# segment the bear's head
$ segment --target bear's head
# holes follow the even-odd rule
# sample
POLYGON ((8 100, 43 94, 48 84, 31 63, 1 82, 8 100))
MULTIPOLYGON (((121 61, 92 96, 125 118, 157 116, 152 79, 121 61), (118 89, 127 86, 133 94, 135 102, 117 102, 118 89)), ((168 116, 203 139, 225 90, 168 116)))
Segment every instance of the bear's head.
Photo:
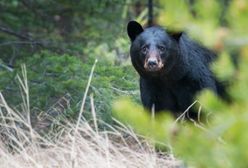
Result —
POLYGON ((157 76, 163 74, 168 74, 173 68, 177 62, 180 53, 179 46, 179 41, 181 37, 182 33, 169 33, 165 30, 159 27, 152 27, 143 29, 141 25, 135 21, 129 21, 127 28, 127 32, 132 44, 131 45, 130 52, 132 63, 135 68, 141 76, 147 75, 152 76, 157 76))

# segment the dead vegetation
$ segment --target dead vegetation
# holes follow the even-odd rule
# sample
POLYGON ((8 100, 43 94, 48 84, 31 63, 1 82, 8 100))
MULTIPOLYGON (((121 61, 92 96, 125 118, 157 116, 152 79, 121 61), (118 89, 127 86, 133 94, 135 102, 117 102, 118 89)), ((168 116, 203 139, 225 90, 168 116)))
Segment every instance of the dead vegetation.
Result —
MULTIPOLYGON (((144 139, 135 134, 131 128, 127 127, 116 120, 116 126, 112 126, 105 123, 106 129, 98 130, 98 123, 102 121, 96 119, 94 104, 94 100, 91 95, 91 105, 93 121, 86 121, 83 116, 84 105, 85 97, 83 100, 78 119, 75 123, 69 121, 62 117, 58 118, 48 112, 40 112, 47 115, 40 116, 34 120, 29 105, 29 92, 25 67, 23 67, 22 78, 18 77, 20 84, 23 97, 22 112, 10 107, 5 100, 2 94, 0 94, 0 167, 17 168, 33 168, 54 167, 73 168, 82 167, 86 168, 97 167, 111 167, 126 168, 138 167, 142 168, 147 167, 165 167, 172 168, 181 166, 181 162, 177 161, 172 154, 167 154, 156 151, 153 145, 144 139), (41 130, 46 129, 45 133, 41 130)), ((52 114, 62 114, 64 105, 68 105, 70 96, 66 95, 52 107, 52 114)), ((94 65, 88 83, 88 89, 90 82, 94 68, 94 65)), ((87 89, 84 96, 87 97, 87 89)))

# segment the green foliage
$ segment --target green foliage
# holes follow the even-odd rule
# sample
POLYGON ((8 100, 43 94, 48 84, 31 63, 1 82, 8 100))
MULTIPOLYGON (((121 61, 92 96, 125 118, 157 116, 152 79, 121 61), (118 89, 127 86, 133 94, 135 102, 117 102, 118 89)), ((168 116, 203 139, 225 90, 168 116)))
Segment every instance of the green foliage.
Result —
MULTIPOLYGON (((60 55, 46 51, 44 51, 27 58, 25 62, 27 69, 28 82, 30 90, 30 95, 31 107, 34 107, 42 109, 47 109, 61 97, 66 94, 69 93, 73 99, 71 103, 71 110, 68 111, 68 115, 72 117, 77 116, 77 112, 80 107, 80 102, 82 99, 89 76, 90 71, 94 61, 93 56, 84 61, 77 57, 69 55, 60 55)), ((135 73, 133 69, 130 65, 124 66, 116 66, 105 59, 100 59, 96 67, 89 92, 94 95, 96 112, 103 121, 110 122, 111 120, 111 101, 120 95, 124 94, 128 96, 137 95, 139 93, 136 91, 138 83, 134 77, 135 73)), ((21 73, 19 68, 13 72, 1 71, 0 77, 4 82, 0 83, 0 88, 10 103, 20 104, 22 99, 18 99, 17 93, 19 89, 18 87, 18 83, 16 82, 11 85, 6 84, 8 81, 12 81, 16 73, 21 73), (12 99, 14 95, 15 99, 12 99)), ((90 104, 87 98, 86 107, 86 111, 90 112, 90 104)), ((86 118, 92 116, 85 112, 86 118)), ((19 66, 24 62, 18 62, 19 66)))
POLYGON ((113 104, 113 111, 116 116, 121 119, 124 123, 129 124, 133 127, 137 129, 138 132, 148 137, 152 137, 161 142, 166 141, 168 141, 169 133, 173 130, 171 124, 172 126, 172 120, 171 116, 163 114, 162 114, 154 119, 152 119, 148 112, 144 110, 144 108, 139 105, 136 104, 131 102, 130 100, 126 98, 122 98, 117 101, 113 104), (168 122, 163 122, 166 120, 168 122))
MULTIPOLYGON (((21 103, 20 90, 15 76, 20 73, 21 64, 26 64, 30 94, 31 107, 37 107, 43 110, 47 110, 61 97, 68 92, 72 98, 71 103, 66 115, 70 117, 76 117, 79 110, 91 69, 95 59, 99 60, 95 69, 89 91, 93 95, 97 117, 111 124, 111 102, 124 95, 135 101, 139 101, 138 88, 138 77, 131 65, 124 65, 127 57, 129 43, 125 31, 126 22, 136 12, 140 14, 137 18, 144 26, 147 10, 137 12, 141 7, 133 5, 138 0, 129 0, 121 2, 113 0, 95 1, 90 0, 74 1, 59 0, 51 1, 39 0, 35 1, 1 0, 0 5, 1 13, 0 17, 1 23, 0 28, 5 28, 13 33, 0 32, 0 51, 1 55, 0 64, 0 90, 11 105, 17 105, 21 103), (8 64, 15 66, 13 71, 6 66, 8 64)), ((247 34, 248 2, 244 0, 201 0, 197 1, 167 0, 160 0, 157 23, 174 30, 186 30, 190 36, 218 52, 219 57, 212 67, 219 80, 230 82, 229 93, 232 101, 228 103, 220 99, 210 91, 203 91, 197 98, 204 110, 206 116, 211 115, 206 123, 180 123, 168 115, 157 116, 153 120, 142 107, 125 99, 118 100, 113 105, 113 110, 117 117, 134 128, 137 132, 148 137, 154 142, 161 142, 180 159, 184 160, 190 167, 211 167, 244 168, 248 167, 247 163, 248 153, 245 149, 248 145, 248 136, 247 132, 248 126, 248 99, 247 95, 248 89, 248 53, 247 34), (234 66, 231 59, 233 52, 238 53, 234 56, 238 63, 238 68, 234 66)), ((84 114, 88 120, 91 116, 91 107, 89 98, 87 97, 84 114)))
MULTIPOLYGON (((245 149, 248 144, 247 140, 248 136, 247 132, 248 126, 248 99, 247 95, 248 77, 247 73, 248 69, 247 67, 248 61, 243 60, 240 64, 241 69, 235 79, 235 83, 230 88, 230 94, 232 98, 232 103, 227 103, 219 99, 216 95, 209 91, 202 92, 197 98, 203 107, 211 117, 208 124, 198 123, 193 124, 188 122, 183 124, 180 124, 172 121, 171 117, 156 116, 156 120, 151 120, 147 112, 144 111, 143 108, 126 100, 118 100, 113 107, 116 116, 123 121, 134 128, 139 133, 153 140, 153 142, 158 142, 168 144, 168 146, 172 146, 172 150, 178 158, 180 158, 187 162, 192 167, 200 167, 204 168, 211 167, 221 167, 236 168, 234 167, 246 168, 248 165, 246 161, 248 157, 248 153, 245 149)), ((222 64, 223 59, 220 59, 218 63, 222 64)), ((166 149, 171 150, 171 147, 166 149)))
POLYGON ((170 29, 183 30, 188 32, 192 37, 205 44, 207 46, 219 50, 220 46, 229 44, 229 47, 237 44, 232 40, 242 41, 244 38, 243 34, 246 33, 246 29, 243 28, 247 26, 247 12, 248 6, 247 1, 243 0, 232 1, 224 0, 216 1, 218 0, 210 0, 206 1, 202 0, 196 1, 191 1, 171 0, 165 1, 161 0, 160 2, 161 6, 160 13, 158 20, 160 24, 165 26, 170 29), (227 34, 231 38, 224 43, 223 39, 227 38, 227 34), (222 25, 226 25, 225 27, 222 25))
POLYGON ((233 62, 230 58, 230 55, 226 52, 222 52, 224 53, 219 54, 218 59, 219 61, 213 63, 212 68, 212 69, 215 73, 215 74, 218 78, 219 79, 222 81, 224 81, 230 79, 234 76, 236 70, 234 66, 233 62), (223 71, 223 67, 228 67, 228 68, 224 70, 226 71, 223 71))
POLYGON ((209 90, 205 90, 196 97, 205 116, 204 120, 191 122, 191 121, 180 123, 178 118, 174 123, 170 117, 162 117, 158 115, 155 120, 152 121, 144 110, 139 106, 128 101, 118 100, 113 107, 115 113, 118 118, 134 128, 139 133, 146 136, 154 142, 159 141, 163 143, 168 144, 167 149, 174 153, 176 157, 186 162, 189 167, 202 168, 216 167, 231 168, 244 168, 248 167, 247 159, 248 153, 246 149, 248 145, 248 110, 248 72, 248 53, 247 34, 246 27, 248 26, 247 17, 248 2, 244 0, 231 1, 227 4, 225 0, 219 1, 179 1, 160 1, 163 7, 160 13, 159 22, 170 28, 177 29, 184 29, 188 30, 190 35, 219 52, 219 56, 212 66, 213 71, 220 81, 228 81, 228 93, 231 99, 230 103, 222 100, 209 90), (233 57, 238 62, 236 67, 233 63, 233 57), (232 55, 234 50, 236 55, 232 55))
POLYGON ((165 11, 167 11, 159 14, 158 20, 160 24, 168 26, 168 27, 172 27, 176 29, 181 29, 183 24, 184 25, 187 24, 191 19, 191 17, 188 11, 190 11, 189 10, 186 3, 184 1, 178 0, 163 1, 161 0, 160 2, 162 6, 161 10, 165 11), (178 12, 179 11, 181 12, 178 12))
MULTIPOLYGON (((127 38, 125 29, 127 20, 133 15, 138 15, 132 7, 138 0, 126 0, 121 2, 114 0, 96 0, 98 1, 86 0, 75 1, 61 0, 48 1, 40 0, 34 1, 24 0, 20 1, 16 0, 1 0, 0 5, 1 12, 0 19, 0 90, 4 95, 10 104, 19 106, 22 102, 20 92, 19 85, 15 77, 20 73, 21 64, 25 64, 27 68, 31 107, 41 109, 45 111, 50 108, 57 100, 68 93, 72 97, 70 108, 67 112, 68 117, 73 117, 77 116, 88 79, 91 68, 96 57, 98 61, 90 88, 89 94, 93 94, 96 111, 100 119, 110 123, 111 114, 110 101, 122 95, 132 96, 135 101, 139 101, 137 76, 130 64, 128 60, 128 55, 129 39, 127 38), (15 70, 8 69, 9 64, 13 69, 15 70)), ((89 98, 87 97, 84 114, 87 119, 91 117, 90 111, 91 107, 89 98)))
POLYGON ((244 33, 248 33, 247 32, 244 27, 248 26, 247 25, 248 9, 248 4, 246 0, 239 0, 235 1, 232 1, 229 10, 228 17, 230 18, 229 21, 231 27, 235 32, 236 33, 240 33, 240 34, 244 33))
MULTIPOLYGON (((83 48, 87 48, 89 43, 94 44, 95 47, 103 43, 107 44, 110 47, 116 49, 115 41, 120 37, 125 35, 124 31, 126 19, 132 12, 128 6, 132 5, 133 1, 132 0, 124 1, 116 3, 116 0, 96 0, 98 1, 86 0, 75 1, 61 0, 48 1, 40 0, 33 1, 25 0, 20 1, 16 0, 1 0, 0 5, 1 10, 0 21, 0 45, 1 59, 7 64, 14 65, 14 60, 19 59, 23 59, 23 57, 29 57, 31 53, 35 53, 45 49, 51 51, 59 53, 68 53, 71 55, 81 56, 83 52, 83 48)), ((118 53, 114 54, 118 56, 118 53)))

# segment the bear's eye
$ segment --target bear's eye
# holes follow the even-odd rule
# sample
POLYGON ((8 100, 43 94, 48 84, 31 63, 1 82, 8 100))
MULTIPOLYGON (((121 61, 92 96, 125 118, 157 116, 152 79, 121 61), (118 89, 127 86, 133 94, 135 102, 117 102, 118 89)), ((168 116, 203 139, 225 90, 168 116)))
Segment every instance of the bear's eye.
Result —
POLYGON ((165 47, 163 46, 159 46, 158 48, 161 52, 165 51, 165 47))
POLYGON ((147 53, 148 49, 148 47, 147 46, 143 46, 141 49, 142 54, 143 53, 147 53))

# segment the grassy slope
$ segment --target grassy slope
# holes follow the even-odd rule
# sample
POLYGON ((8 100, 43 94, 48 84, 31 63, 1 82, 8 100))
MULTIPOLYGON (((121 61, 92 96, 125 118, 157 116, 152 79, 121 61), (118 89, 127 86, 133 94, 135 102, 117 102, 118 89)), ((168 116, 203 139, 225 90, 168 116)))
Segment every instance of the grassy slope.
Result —
MULTIPOLYGON (((18 77, 23 95, 22 113, 18 111, 14 108, 10 108, 0 92, 0 157, 0 167, 32 168, 49 167, 68 167, 72 168, 77 167, 129 167, 178 167, 181 163, 175 159, 172 154, 158 153, 151 144, 138 136, 129 128, 116 121, 118 126, 114 127, 105 123, 109 130, 98 130, 97 126, 100 121, 96 120, 94 101, 91 96, 91 109, 93 122, 85 120, 83 116, 84 108, 84 97, 79 114, 79 120, 75 123, 62 118, 62 119, 51 118, 51 116, 40 116, 41 119, 34 122, 32 119, 29 102, 29 92, 25 67, 23 67, 23 78, 18 77), (43 134, 41 130, 48 127, 50 131, 43 134), (48 121, 48 123, 40 121, 48 121)), ((85 98, 87 93, 90 84, 94 68, 94 65, 85 92, 85 98)), ((57 110, 61 111, 65 110, 61 105, 58 109, 54 108, 55 112, 57 110)), ((62 100, 66 100, 65 96, 62 100)))
MULTIPOLYGON (((109 125, 109 131, 102 131, 94 130, 95 126, 82 119, 77 128, 77 125, 68 121, 58 122, 54 120, 56 124, 57 131, 51 132, 46 138, 36 131, 29 123, 27 118, 22 118, 16 110, 9 108, 1 95, 0 104, 3 113, 1 113, 1 129, 0 154, 0 159, 1 167, 31 168, 40 167, 119 167, 170 167, 176 167, 180 164, 172 155, 168 155, 157 153, 152 145, 140 138, 130 129, 121 124, 117 127, 114 128, 109 125)), ((100 121, 96 121, 97 124, 100 121)))

